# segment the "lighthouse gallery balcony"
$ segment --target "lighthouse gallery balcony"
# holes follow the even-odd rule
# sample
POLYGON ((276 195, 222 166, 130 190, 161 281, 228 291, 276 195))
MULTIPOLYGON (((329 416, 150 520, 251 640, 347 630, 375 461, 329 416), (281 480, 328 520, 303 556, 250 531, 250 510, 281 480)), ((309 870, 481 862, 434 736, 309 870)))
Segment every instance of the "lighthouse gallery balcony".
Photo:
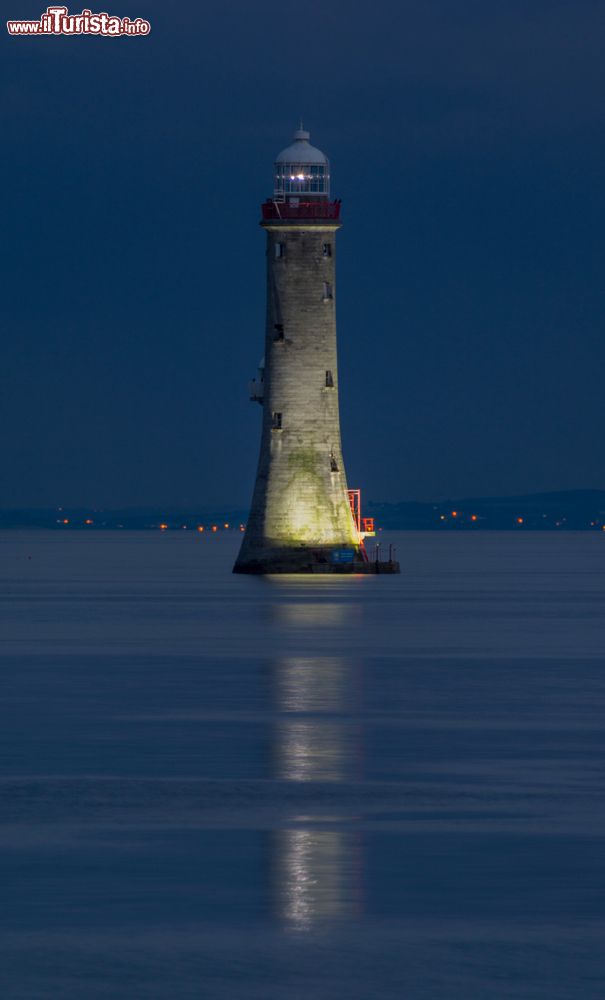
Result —
POLYGON ((304 201, 300 199, 295 198, 282 201, 268 199, 262 206, 262 221, 309 220, 323 220, 338 221, 340 216, 341 203, 340 199, 332 201, 324 200, 304 201))

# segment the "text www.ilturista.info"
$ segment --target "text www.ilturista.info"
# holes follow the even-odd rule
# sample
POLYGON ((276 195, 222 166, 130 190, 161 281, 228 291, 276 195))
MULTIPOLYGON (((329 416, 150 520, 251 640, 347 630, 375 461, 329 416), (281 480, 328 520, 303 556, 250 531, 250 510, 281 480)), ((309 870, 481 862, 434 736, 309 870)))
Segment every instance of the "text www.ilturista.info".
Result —
POLYGON ((12 35, 66 35, 89 34, 109 37, 144 36, 150 34, 151 28, 149 21, 139 18, 132 20, 128 17, 122 18, 105 13, 93 14, 91 10, 85 9, 79 14, 69 14, 66 6, 49 6, 38 21, 14 20, 7 21, 7 32, 12 35))

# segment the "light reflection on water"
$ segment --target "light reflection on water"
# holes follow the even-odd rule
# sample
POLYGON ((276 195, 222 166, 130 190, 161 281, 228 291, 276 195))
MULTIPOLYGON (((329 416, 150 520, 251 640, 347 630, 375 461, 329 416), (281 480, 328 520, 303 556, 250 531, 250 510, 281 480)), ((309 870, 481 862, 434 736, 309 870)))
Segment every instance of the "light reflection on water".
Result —
POLYGON ((297 628, 342 628, 362 615, 362 604, 356 598, 361 596, 369 578, 364 576, 334 576, 319 574, 309 577, 285 574, 268 577, 263 580, 270 603, 271 616, 277 624, 297 628))
POLYGON ((309 930, 317 923, 361 916, 360 853, 360 837, 352 831, 330 830, 304 827, 274 832, 273 837, 275 898, 278 917, 294 930, 309 930))
MULTIPOLYGON (((276 727, 274 749, 275 777, 281 781, 331 783, 342 783, 359 777, 362 738, 359 726, 346 717, 356 707, 359 690, 360 664, 341 657, 300 657, 278 659, 273 673, 276 708, 280 715, 276 727)), ((273 889, 276 912, 284 923, 298 930, 308 930, 318 921, 342 919, 361 914, 362 856, 360 832, 355 828, 355 819, 348 815, 346 831, 340 828, 345 820, 344 816, 293 815, 290 828, 277 831, 272 835, 273 889)))
POLYGON ((276 661, 274 672, 274 682, 277 710, 281 712, 316 713, 342 713, 350 711, 358 700, 358 691, 360 668, 359 663, 342 657, 317 656, 313 657, 293 656, 276 661))
POLYGON ((322 604, 310 601, 303 603, 279 603, 272 606, 272 612, 275 619, 282 624, 299 628, 330 627, 343 626, 349 618, 353 610, 350 605, 329 602, 322 604))

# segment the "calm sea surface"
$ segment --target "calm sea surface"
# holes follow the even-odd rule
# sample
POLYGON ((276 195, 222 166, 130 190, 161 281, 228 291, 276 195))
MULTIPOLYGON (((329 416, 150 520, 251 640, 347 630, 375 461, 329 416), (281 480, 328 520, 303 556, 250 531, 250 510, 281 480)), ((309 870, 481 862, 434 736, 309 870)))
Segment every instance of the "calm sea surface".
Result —
POLYGON ((393 537, 402 566, 401 577, 247 578, 230 574, 240 536, 181 533, 4 533, 0 534, 0 746, 0 923, 0 998, 91 1000, 98 998, 301 1000, 524 1000, 602 1000, 605 995, 605 534, 404 533, 393 537))

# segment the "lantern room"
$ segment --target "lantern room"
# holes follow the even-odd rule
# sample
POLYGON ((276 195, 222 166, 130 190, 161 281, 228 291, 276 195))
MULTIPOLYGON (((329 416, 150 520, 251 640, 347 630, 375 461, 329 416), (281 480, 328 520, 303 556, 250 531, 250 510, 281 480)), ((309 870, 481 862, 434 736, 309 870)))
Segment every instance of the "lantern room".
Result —
POLYGON ((302 126, 293 134, 294 142, 278 155, 275 162, 274 201, 283 201, 292 197, 306 200, 329 199, 329 162, 324 153, 310 144, 310 133, 304 130, 302 126))

